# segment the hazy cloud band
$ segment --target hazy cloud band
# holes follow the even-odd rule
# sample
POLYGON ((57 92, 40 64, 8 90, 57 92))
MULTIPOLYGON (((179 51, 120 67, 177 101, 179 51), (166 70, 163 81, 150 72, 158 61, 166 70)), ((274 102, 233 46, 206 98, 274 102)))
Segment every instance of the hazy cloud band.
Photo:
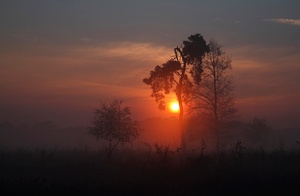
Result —
POLYGON ((300 19, 289 19, 279 18, 276 18, 272 19, 265 19, 262 21, 269 22, 274 22, 278 23, 287 24, 293 25, 300 26, 300 19))

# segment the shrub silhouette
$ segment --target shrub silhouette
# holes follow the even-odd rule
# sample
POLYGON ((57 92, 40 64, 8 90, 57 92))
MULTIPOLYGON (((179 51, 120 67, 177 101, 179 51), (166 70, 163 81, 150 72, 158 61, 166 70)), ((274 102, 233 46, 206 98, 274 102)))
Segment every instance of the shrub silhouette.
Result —
POLYGON ((88 131, 91 135, 95 136, 97 140, 104 140, 108 142, 107 153, 108 159, 111 159, 112 154, 116 149, 119 144, 130 143, 135 139, 139 137, 140 128, 138 126, 137 122, 134 122, 130 117, 131 112, 129 107, 122 107, 121 105, 123 101, 116 100, 110 103, 101 103, 100 107, 95 109, 94 113, 94 117, 91 123, 92 125, 88 127, 88 131))

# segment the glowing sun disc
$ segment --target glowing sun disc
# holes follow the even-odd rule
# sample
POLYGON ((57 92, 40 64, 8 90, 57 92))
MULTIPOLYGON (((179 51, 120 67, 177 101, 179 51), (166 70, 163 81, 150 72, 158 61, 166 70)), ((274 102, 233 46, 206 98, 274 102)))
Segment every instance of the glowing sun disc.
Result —
POLYGON ((171 107, 170 107, 172 112, 178 112, 179 111, 179 107, 178 103, 174 102, 172 104, 171 102, 171 107))

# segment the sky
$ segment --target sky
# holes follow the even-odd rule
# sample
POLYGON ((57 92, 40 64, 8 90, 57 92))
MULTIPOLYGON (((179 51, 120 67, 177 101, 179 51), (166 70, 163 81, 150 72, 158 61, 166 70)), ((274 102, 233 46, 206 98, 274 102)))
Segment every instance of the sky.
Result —
MULTIPOLYGON (((250 1, 230 0, 225 1, 217 0, 153 0, 149 1, 143 0, 90 0, 86 1, 72 0, 0 0, 0 121, 9 121, 17 123, 29 123, 50 120, 62 125, 87 125, 93 114, 93 109, 99 106, 100 101, 108 102, 115 99, 124 100, 124 105, 131 107, 133 118, 140 120, 152 117, 165 117, 177 115, 167 111, 159 111, 157 105, 151 96, 151 89, 142 81, 156 65, 162 64, 172 56, 173 48, 180 45, 192 34, 200 33, 208 43, 211 38, 222 44, 225 51, 232 59, 232 73, 235 83, 236 104, 243 120, 248 120, 255 117, 264 118, 273 126, 280 128, 285 127, 300 128, 300 35, 300 0, 254 0, 250 1)), ((176 96, 170 95, 167 100, 174 100, 176 96)))

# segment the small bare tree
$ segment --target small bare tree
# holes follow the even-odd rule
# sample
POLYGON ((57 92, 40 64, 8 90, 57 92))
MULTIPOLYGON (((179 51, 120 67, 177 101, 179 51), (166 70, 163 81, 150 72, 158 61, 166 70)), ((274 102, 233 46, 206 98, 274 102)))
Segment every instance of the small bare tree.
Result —
POLYGON ((237 110, 235 106, 235 96, 233 92, 234 89, 232 76, 229 73, 232 67, 231 62, 231 58, 222 50, 222 46, 215 41, 210 39, 209 46, 210 52, 206 54, 203 60, 203 66, 202 81, 195 86, 194 95, 190 102, 192 106, 191 107, 192 110, 196 110, 200 116, 202 120, 206 120, 216 134, 217 146, 217 150, 219 150, 220 141, 219 136, 219 132, 221 124, 237 116, 237 110))
POLYGON ((116 149, 119 144, 131 143, 133 140, 138 138, 140 131, 140 129, 137 123, 133 121, 130 117, 131 112, 129 107, 122 107, 121 105, 123 101, 116 100, 110 103, 102 103, 101 101, 100 107, 95 109, 93 119, 91 123, 92 125, 88 127, 88 131, 91 135, 95 136, 97 140, 104 140, 108 142, 107 155, 110 160, 112 155, 116 149))

